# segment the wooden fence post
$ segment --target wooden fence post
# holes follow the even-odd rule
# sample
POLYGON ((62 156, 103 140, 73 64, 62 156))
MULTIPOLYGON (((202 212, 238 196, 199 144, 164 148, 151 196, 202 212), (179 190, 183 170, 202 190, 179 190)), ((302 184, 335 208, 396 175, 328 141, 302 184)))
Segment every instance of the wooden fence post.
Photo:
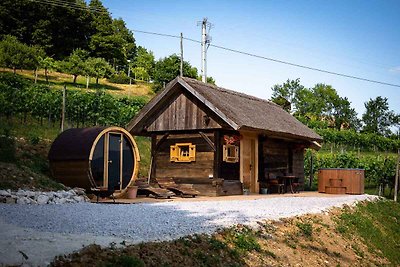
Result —
POLYGON ((398 149, 398 157, 396 167, 395 182, 394 197, 394 201, 397 202, 398 189, 399 183, 399 173, 400 157, 400 149, 398 149))
POLYGON ((66 85, 64 85, 63 90, 62 106, 61 123, 61 132, 65 131, 64 130, 65 114, 65 104, 66 100, 65 102, 66 94, 66 85))
POLYGON ((310 172, 309 187, 311 191, 313 180, 314 175, 313 160, 313 154, 311 150, 310 165, 310 172))

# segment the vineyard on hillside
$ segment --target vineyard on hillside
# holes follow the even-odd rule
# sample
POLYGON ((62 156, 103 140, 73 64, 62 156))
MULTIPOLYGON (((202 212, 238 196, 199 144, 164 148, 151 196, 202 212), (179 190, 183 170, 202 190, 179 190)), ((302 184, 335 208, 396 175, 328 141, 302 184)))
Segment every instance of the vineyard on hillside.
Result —
MULTIPOLYGON (((45 122, 52 125, 60 122, 62 105, 62 90, 43 85, 36 85, 29 81, 16 75, 9 73, 0 73, 0 115, 10 119, 17 117, 21 119, 22 123, 26 123, 28 118, 33 118, 38 121, 41 125, 45 122)), ((149 98, 140 96, 132 97, 117 97, 100 90, 93 92, 77 90, 67 90, 66 95, 66 118, 69 123, 75 127, 79 127, 99 125, 112 125, 125 126, 147 102, 149 98)))

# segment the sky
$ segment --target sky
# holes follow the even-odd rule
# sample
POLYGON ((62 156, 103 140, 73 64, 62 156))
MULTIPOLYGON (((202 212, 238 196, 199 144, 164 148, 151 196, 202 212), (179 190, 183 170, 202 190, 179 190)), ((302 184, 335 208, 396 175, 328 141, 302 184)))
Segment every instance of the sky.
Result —
MULTIPOLYGON (((209 1, 153 0, 140 1, 126 0, 104 0, 103 4, 108 8, 114 18, 123 18, 129 29, 177 35, 182 32, 185 37, 201 41, 201 27, 196 24, 206 16, 213 26, 209 33, 212 37, 212 44, 234 49, 266 57, 378 81, 400 85, 400 1, 382 0, 351 0, 319 1, 305 0, 301 1, 255 0, 244 1, 234 0, 209 1)), ((360 81, 281 64, 226 51, 210 46, 207 55, 207 75, 213 77, 219 86, 269 100, 272 92, 271 87, 276 84, 281 84, 287 80, 299 78, 304 86, 311 87, 318 83, 330 84, 337 90, 339 95, 348 98, 360 116, 365 111, 364 102, 379 96, 387 97, 390 109, 400 114, 400 88, 360 81)), ((176 39, 134 32, 136 43, 152 51, 157 59, 180 53, 180 40, 176 39)), ((184 59, 201 70, 201 45, 184 40, 184 59)))

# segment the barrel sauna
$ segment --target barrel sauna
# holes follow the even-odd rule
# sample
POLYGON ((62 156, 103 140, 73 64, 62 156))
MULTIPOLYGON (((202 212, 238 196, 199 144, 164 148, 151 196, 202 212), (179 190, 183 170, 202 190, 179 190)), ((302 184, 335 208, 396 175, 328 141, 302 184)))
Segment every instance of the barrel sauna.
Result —
POLYGON ((69 129, 61 133, 55 140, 52 145, 48 156, 53 177, 65 185, 72 187, 80 187, 90 191, 94 188, 107 188, 115 191, 115 197, 121 197, 126 191, 128 186, 132 185, 136 179, 138 174, 140 158, 136 143, 130 133, 124 129, 119 127, 93 127, 91 128, 77 128, 69 129))
POLYGON ((335 194, 364 194, 364 169, 355 169, 333 168, 326 168, 324 169, 319 169, 318 176, 318 192, 322 193, 335 194))

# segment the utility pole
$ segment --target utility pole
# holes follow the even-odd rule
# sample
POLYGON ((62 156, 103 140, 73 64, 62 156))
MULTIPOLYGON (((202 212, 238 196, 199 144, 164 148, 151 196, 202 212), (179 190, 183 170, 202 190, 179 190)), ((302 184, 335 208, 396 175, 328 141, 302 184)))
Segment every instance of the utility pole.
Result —
POLYGON ((183 77, 183 57, 184 59, 183 54, 183 34, 181 31, 180 40, 180 51, 181 49, 180 58, 181 58, 180 63, 180 76, 183 77))
POLYGON ((400 149, 398 149, 398 157, 396 167, 395 181, 394 196, 394 201, 397 202, 397 198, 399 185, 399 173, 400 157, 400 149))
POLYGON ((129 85, 131 85, 131 80, 130 73, 131 69, 130 68, 130 64, 131 60, 128 59, 127 61, 128 63, 128 71, 129 85))
POLYGON ((207 81, 207 51, 209 46, 211 42, 211 37, 209 36, 209 32, 213 25, 209 22, 207 18, 203 18, 202 22, 198 22, 198 25, 201 25, 202 29, 202 37, 201 46, 202 50, 201 57, 202 64, 201 71, 202 80, 205 84, 207 81), (207 27, 208 29, 208 34, 207 31, 207 27))

